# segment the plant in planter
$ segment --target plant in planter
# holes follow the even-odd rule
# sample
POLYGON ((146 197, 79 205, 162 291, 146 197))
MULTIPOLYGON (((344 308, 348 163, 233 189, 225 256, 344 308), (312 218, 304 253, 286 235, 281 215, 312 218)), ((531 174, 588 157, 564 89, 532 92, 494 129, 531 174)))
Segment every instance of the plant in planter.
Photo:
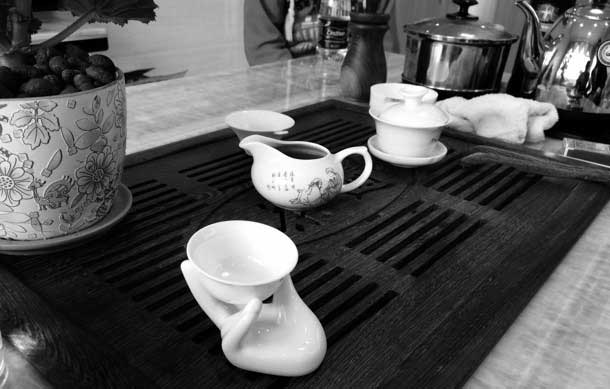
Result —
POLYGON ((0 238, 22 240, 46 239, 82 230, 101 220, 109 211, 120 184, 126 143, 126 111, 124 81, 123 75, 110 58, 97 54, 92 55, 73 45, 57 46, 61 41, 88 22, 111 22, 123 25, 130 20, 148 22, 154 19, 156 6, 152 0, 65 0, 62 5, 78 17, 74 23, 51 39, 37 46, 31 46, 31 35, 39 25, 31 14, 31 0, 0 0, 0 238))

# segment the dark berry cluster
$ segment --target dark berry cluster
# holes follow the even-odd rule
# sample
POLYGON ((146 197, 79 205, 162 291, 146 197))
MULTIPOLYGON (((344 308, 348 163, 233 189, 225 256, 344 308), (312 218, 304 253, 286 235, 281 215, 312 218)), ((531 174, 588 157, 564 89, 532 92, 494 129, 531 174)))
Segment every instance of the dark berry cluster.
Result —
POLYGON ((31 54, 27 53, 21 56, 19 61, 9 66, 0 66, 0 98, 49 96, 54 95, 72 93, 92 89, 110 83, 116 79, 116 68, 113 62, 106 56, 99 54, 91 55, 77 46, 70 45, 63 47, 42 48, 31 54))

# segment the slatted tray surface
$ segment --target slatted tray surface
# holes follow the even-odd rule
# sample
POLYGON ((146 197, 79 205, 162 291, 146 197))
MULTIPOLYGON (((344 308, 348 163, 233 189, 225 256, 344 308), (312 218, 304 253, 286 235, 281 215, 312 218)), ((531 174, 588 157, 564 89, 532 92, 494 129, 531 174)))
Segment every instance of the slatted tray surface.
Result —
MULTIPOLYGON (((341 195, 324 208, 299 214, 277 209, 256 194, 249 177, 251 159, 238 148, 236 138, 229 131, 189 142, 189 146, 162 156, 168 148, 136 156, 132 160, 154 159, 130 165, 123 176, 134 197, 134 205, 127 218, 108 234, 67 252, 29 257, 1 257, 2 263, 50 306, 50 312, 69 324, 59 329, 37 318, 49 335, 40 341, 48 347, 47 357, 57 357, 50 368, 42 358, 33 362, 57 387, 165 387, 169 388, 214 387, 369 387, 373 386, 428 387, 455 387, 465 382, 608 199, 609 191, 602 185, 539 177, 503 165, 485 165, 475 169, 461 167, 459 160, 477 140, 452 134, 442 137, 450 152, 439 164, 417 169, 400 169, 375 159, 373 173, 367 184, 355 191, 341 195), (301 256, 292 276, 299 294, 321 320, 328 338, 328 352, 322 365, 314 374, 298 378, 281 378, 246 372, 231 366, 222 355, 219 332, 194 301, 179 270, 189 235, 207 224, 228 219, 246 219, 265 223, 284 231, 296 242, 301 256), (76 333, 80 340, 61 342, 76 333)), ((341 102, 331 101, 291 112, 297 123, 290 139, 315 141, 335 152, 350 146, 363 145, 374 130, 364 110, 341 102)), ((360 174, 361 160, 349 157, 345 174, 351 179, 360 174)))

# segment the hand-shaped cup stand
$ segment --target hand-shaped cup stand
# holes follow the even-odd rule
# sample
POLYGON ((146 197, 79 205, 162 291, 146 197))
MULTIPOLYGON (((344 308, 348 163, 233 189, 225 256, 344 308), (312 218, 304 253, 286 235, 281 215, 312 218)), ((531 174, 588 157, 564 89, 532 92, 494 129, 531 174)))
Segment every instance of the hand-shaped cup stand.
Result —
MULTIPOLYGON (((297 376, 310 373, 320 365, 326 352, 326 337, 320 322, 299 296, 289 275, 296 265, 298 256, 297 248, 289 237, 270 226, 250 221, 233 220, 216 223, 205 227, 194 234, 187 244, 188 260, 181 263, 181 270, 193 295, 206 314, 221 331, 223 353, 232 364, 242 369, 282 376, 297 376), (272 295, 272 303, 261 303, 272 295)), ((290 209, 302 209, 322 204, 339 193, 354 189, 366 181, 372 169, 371 159, 364 147, 348 149, 334 155, 321 146, 305 142, 283 142, 255 135, 245 138, 239 145, 251 152, 255 160, 251 176, 258 192, 272 186, 267 179, 278 178, 278 172, 282 181, 294 183, 294 191, 260 193, 278 206, 290 209), (351 153, 361 154, 365 160, 365 168, 360 177, 350 184, 343 185, 343 171, 340 161, 351 153), (274 148, 287 144, 319 153, 316 159, 301 160, 286 156, 274 148), (312 192, 311 182, 316 192, 312 192)), ((281 185, 276 179, 273 185, 281 185)))
POLYGON ((182 272, 191 291, 200 306, 221 332, 223 353, 232 364, 243 369, 275 375, 296 376, 307 374, 316 369, 323 360, 326 350, 326 339, 324 331, 318 319, 297 294, 289 274, 296 264, 298 255, 296 247, 290 238, 278 230, 263 224, 247 221, 226 221, 207 226, 195 233, 187 244, 188 259, 181 264, 182 272), (273 295, 272 303, 261 302, 273 295))

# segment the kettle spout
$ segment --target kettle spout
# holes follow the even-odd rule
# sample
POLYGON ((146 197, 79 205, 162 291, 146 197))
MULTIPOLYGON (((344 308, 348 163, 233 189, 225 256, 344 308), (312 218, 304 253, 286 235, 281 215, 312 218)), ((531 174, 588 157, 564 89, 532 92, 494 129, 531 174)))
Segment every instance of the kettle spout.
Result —
POLYGON ((508 93, 516 96, 532 98, 535 94, 538 78, 541 72, 545 49, 543 41, 541 25, 537 14, 530 4, 524 0, 516 0, 515 5, 525 14, 525 21, 522 32, 519 46, 512 75, 507 88, 508 93))

